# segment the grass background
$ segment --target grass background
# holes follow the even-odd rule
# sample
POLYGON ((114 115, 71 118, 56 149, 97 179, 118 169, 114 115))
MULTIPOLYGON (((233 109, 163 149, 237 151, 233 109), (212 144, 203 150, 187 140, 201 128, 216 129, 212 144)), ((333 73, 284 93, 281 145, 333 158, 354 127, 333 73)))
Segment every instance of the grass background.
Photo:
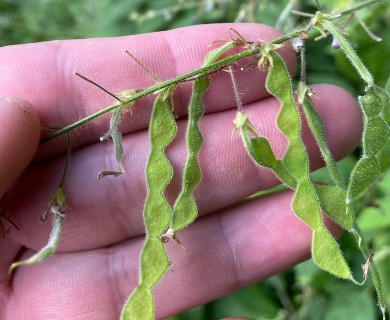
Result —
MULTIPOLYGON (((80 0, 76 1, 60 0, 0 0, 0 46, 59 39, 117 36, 165 30, 194 24, 237 21, 266 23, 287 31, 300 23, 301 18, 290 14, 282 17, 288 4, 307 12, 315 12, 317 8, 312 1, 232 0, 207 0, 199 1, 161 0, 157 1, 133 0, 80 0)), ((363 320, 380 319, 370 281, 363 287, 358 287, 346 282, 338 280, 320 270, 309 260, 287 271, 262 282, 235 292, 228 296, 170 318, 170 320, 210 320, 230 316, 248 317, 259 320, 274 319, 342 320, 346 319, 363 320)), ((378 85, 389 87, 390 62, 390 9, 389 0, 384 3, 362 11, 357 14, 383 41, 376 44, 355 21, 345 31, 364 62, 373 73, 378 85)), ((363 209, 359 215, 360 225, 369 243, 376 253, 375 258, 384 277, 385 286, 390 294, 390 175, 388 171, 376 190, 371 194, 370 207, 363 209)), ((329 39, 315 43, 310 41, 307 48, 308 58, 308 83, 332 83, 342 86, 356 96, 363 93, 363 84, 342 53, 331 48, 329 39)), ((353 270, 359 274, 362 261, 351 236, 344 234, 341 239, 341 245, 353 270)), ((354 153, 338 163, 345 180, 360 153, 358 148, 354 153)), ((320 0, 325 12, 334 12, 350 4, 348 0, 320 0)), ((321 170, 313 174, 315 178, 322 181, 327 179, 327 173, 321 170)))

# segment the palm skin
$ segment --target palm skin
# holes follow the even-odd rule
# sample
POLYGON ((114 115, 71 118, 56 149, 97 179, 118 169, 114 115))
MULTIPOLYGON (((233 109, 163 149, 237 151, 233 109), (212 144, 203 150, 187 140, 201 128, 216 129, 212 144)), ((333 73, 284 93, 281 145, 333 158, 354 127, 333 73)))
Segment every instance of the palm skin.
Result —
MULTIPOLYGON (((143 240, 143 205, 146 193, 144 170, 149 146, 147 128, 153 97, 143 98, 122 120, 125 174, 117 178, 109 177, 96 181, 96 175, 101 169, 117 169, 111 143, 99 143, 99 137, 107 131, 108 117, 86 125, 73 135, 73 151, 69 170, 64 187, 67 199, 67 212, 57 254, 47 261, 18 269, 11 275, 6 271, 12 262, 30 256, 46 243, 51 227, 49 221, 41 225, 39 218, 52 192, 60 182, 67 140, 60 138, 38 147, 41 127, 60 127, 79 119, 113 102, 111 97, 73 75, 74 70, 86 75, 113 92, 150 86, 154 82, 123 52, 128 49, 161 79, 168 79, 199 67, 212 42, 225 37, 229 28, 233 27, 249 40, 273 40, 280 34, 268 26, 254 24, 219 24, 191 27, 153 34, 115 38, 62 41, 4 47, 0 51, 3 70, 0 74, 0 97, 14 96, 0 101, 0 155, 0 189, 7 211, 19 228, 0 240, 0 314, 2 319, 117 319, 124 302, 138 282, 138 258, 143 240)), ((200 122, 205 141, 199 157, 204 177, 195 192, 200 216, 195 223, 178 234, 187 251, 170 241, 166 246, 172 266, 155 288, 156 318, 160 319, 217 298, 286 269, 309 257, 311 232, 290 210, 292 191, 286 191, 251 200, 244 199, 256 191, 275 186, 279 182, 269 170, 256 167, 245 151, 238 135, 230 140, 235 110, 235 100, 228 74, 221 72, 211 76, 211 86, 204 98, 205 116, 200 122)), ((341 158, 351 152, 358 143, 361 130, 361 117, 354 99, 340 88, 329 85, 316 85, 314 102, 325 124, 330 146, 336 158, 341 158)), ((279 103, 264 90, 265 73, 257 70, 241 71, 237 68, 236 74, 246 113, 264 136, 268 137, 277 155, 282 157, 286 142, 274 123, 279 103)), ((186 104, 189 100, 191 83, 178 85, 174 96, 178 127, 177 139, 166 150, 176 173, 166 195, 170 202, 174 199, 180 187, 180 172, 186 157, 184 135, 186 120, 186 104)), ((322 165, 321 157, 305 123, 303 137, 311 157, 312 169, 322 165)), ((292 73, 295 69, 295 55, 287 44, 280 52, 292 73)), ((332 231, 339 231, 330 224, 332 231)))

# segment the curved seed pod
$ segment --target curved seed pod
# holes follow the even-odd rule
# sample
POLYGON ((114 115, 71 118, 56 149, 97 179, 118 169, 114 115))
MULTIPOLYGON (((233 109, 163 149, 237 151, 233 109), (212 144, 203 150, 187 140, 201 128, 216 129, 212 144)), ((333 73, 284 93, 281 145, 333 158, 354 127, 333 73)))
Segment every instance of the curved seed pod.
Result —
MULTIPOLYGON (((246 116, 238 112, 235 122, 236 127, 240 128, 244 143, 249 153, 257 164, 271 168, 280 179, 289 187, 296 190, 294 196, 292 206, 295 213, 307 224, 313 229, 312 254, 314 262, 322 269, 331 273, 338 277, 347 279, 352 277, 349 267, 346 263, 338 245, 322 223, 319 198, 310 180, 308 158, 305 148, 300 138, 300 123, 298 113, 293 98, 290 80, 282 59, 275 53, 271 53, 273 62, 270 66, 270 70, 267 79, 267 90, 283 103, 277 118, 277 125, 288 140, 288 146, 283 160, 276 159, 268 141, 263 137, 249 138, 249 132, 253 132, 252 126, 246 116)), ((323 209, 331 215, 337 216, 339 212, 335 207, 339 201, 345 206, 345 192, 340 188, 333 187, 329 189, 321 189, 321 195, 324 202, 323 209), (328 197, 337 194, 337 202, 329 203, 328 197)), ((337 219, 346 227, 350 228, 352 214, 346 219, 337 219)), ((322 121, 314 116, 315 121, 322 121)))
POLYGON ((52 230, 47 244, 35 254, 31 257, 25 260, 12 263, 9 269, 10 273, 17 267, 24 265, 33 264, 47 259, 53 255, 57 248, 62 227, 62 221, 65 217, 66 213, 66 204, 63 186, 66 178, 69 166, 71 151, 71 139, 69 133, 67 136, 67 147, 65 163, 60 183, 53 193, 50 195, 46 211, 45 209, 41 215, 40 219, 43 223, 47 218, 50 212, 53 216, 52 223, 52 230))
POLYGON ((149 272, 150 265, 157 266, 169 266, 169 261, 162 242, 158 237, 148 237, 145 241, 142 254, 140 260, 140 279, 142 279, 142 285, 150 288, 162 277, 165 272, 166 268, 156 269, 155 272, 149 272))
POLYGON ((297 184, 296 190, 292 202, 292 207, 295 213, 308 225, 313 229, 312 254, 313 261, 321 268, 333 274, 338 277, 347 279, 352 277, 351 272, 343 256, 337 243, 329 233, 322 223, 319 200, 309 176, 309 160, 303 143, 300 136, 300 121, 297 109, 293 99, 291 83, 288 73, 283 61, 279 55, 272 51, 273 62, 270 66, 266 82, 267 90, 281 101, 281 106, 276 121, 279 129, 286 137, 288 141, 288 145, 283 160, 283 164, 292 177, 296 180, 297 184))
MULTIPOLYGON (((180 193, 173 206, 173 213, 170 225, 170 228, 175 232, 183 228, 194 221, 197 215, 197 208, 193 193, 194 189, 199 183, 201 179, 201 172, 198 160, 198 154, 201 148, 203 142, 203 138, 199 128, 198 123, 203 113, 203 106, 202 97, 209 87, 209 80, 207 76, 198 78, 194 81, 192 93, 188 109, 188 122, 186 132, 186 142, 188 153, 183 173, 182 185, 180 193)), ((235 43, 229 42, 224 45, 211 51, 205 58, 204 67, 214 62, 227 50, 232 47, 235 43)))
POLYGON ((312 20, 313 26, 319 30, 323 34, 325 34, 325 30, 331 33, 333 37, 341 48, 347 57, 362 79, 370 86, 374 86, 374 80, 371 74, 365 66, 354 50, 349 42, 344 37, 341 30, 330 21, 332 17, 324 14, 321 12, 317 12, 315 17, 312 20))
POLYGON ((346 191, 342 188, 337 186, 323 185, 316 185, 315 187, 317 194, 319 198, 321 207, 324 211, 330 218, 344 229, 351 231, 354 227, 354 218, 350 210, 347 211, 345 200, 346 196, 346 191))
MULTIPOLYGON (((272 169, 275 174, 286 186, 292 189, 295 189, 297 185, 295 180, 285 168, 281 160, 276 159, 267 139, 263 137, 250 138, 246 126, 239 127, 240 128, 245 146, 253 160, 259 165, 272 169)), ((345 202, 346 192, 341 187, 325 185, 315 186, 321 207, 330 218, 346 230, 351 230, 353 227, 353 216, 350 211, 346 212, 346 206, 345 202)))
POLYGON ((111 175, 118 176, 124 173, 124 169, 121 161, 123 154, 123 148, 121 143, 122 135, 119 129, 121 110, 122 107, 118 107, 120 108, 114 110, 111 117, 110 122, 110 130, 103 136, 99 139, 102 141, 111 137, 114 144, 115 156, 116 161, 120 167, 120 171, 106 170, 100 171, 97 176, 97 179, 100 179, 106 176, 111 175))
POLYGON ((55 252, 58 245, 59 239, 60 234, 62 226, 62 221, 65 216, 65 199, 62 187, 58 187, 51 195, 48 205, 48 209, 42 214, 42 220, 46 218, 49 212, 53 214, 52 226, 52 230, 47 244, 35 254, 29 258, 25 260, 12 263, 9 269, 10 274, 16 267, 25 265, 34 264, 41 261, 45 260, 52 256, 55 252))
MULTIPOLYGON (((315 132, 316 128, 323 128, 317 124, 316 115, 311 112, 312 107, 310 99, 305 88, 306 94, 300 96, 298 89, 298 99, 301 104, 311 130, 320 148, 330 173, 337 186, 315 186, 316 190, 319 197, 322 209, 326 212, 329 217, 343 228, 351 232, 355 237, 361 251, 367 260, 363 283, 367 277, 368 268, 370 269, 378 298, 378 302, 383 315, 386 308, 385 295, 379 273, 373 261, 370 260, 370 252, 362 238, 354 216, 351 201, 364 195, 375 182, 381 173, 380 164, 384 167, 388 166, 388 149, 384 148, 388 145, 389 137, 389 131, 387 123, 383 118, 390 109, 389 96, 383 89, 373 86, 368 89, 368 94, 358 100, 361 106, 366 119, 363 137, 363 146, 364 152, 362 157, 356 165, 351 175, 350 182, 348 188, 348 194, 342 187, 341 180, 336 172, 332 167, 336 168, 330 157, 325 154, 328 152, 326 145, 321 146, 321 135, 315 132), (309 119, 314 115, 314 121, 309 119), (376 159, 381 158, 380 162, 376 159)), ((320 238, 319 243, 325 240, 320 238)), ((302 86, 299 91, 302 93, 302 86)), ((363 69, 363 74, 367 74, 363 69)), ((315 233, 314 237, 319 237, 315 233)), ((318 116, 319 124, 321 121, 318 116)))
MULTIPOLYGON (((381 157, 388 157, 390 130, 384 118, 389 114, 390 106, 390 98, 388 93, 383 89, 374 85, 366 88, 366 93, 363 97, 359 97, 359 104, 364 115, 363 146, 363 154, 356 164, 351 174, 347 191, 346 204, 346 212, 353 212, 354 206, 354 202, 367 193, 375 184, 381 174, 381 163, 384 169, 388 166, 388 160, 382 161, 381 157), (377 160, 380 159, 382 163, 377 160)), ((370 261, 370 252, 362 237, 358 226, 355 222, 353 233, 361 251, 367 260, 368 267, 370 271, 377 295, 378 303, 384 319, 387 307, 386 296, 380 275, 374 261, 370 261)))
POLYGON ((320 212, 320 207, 318 199, 313 186, 309 180, 303 180, 303 178, 300 182, 298 179, 297 187, 295 191, 294 196, 292 202, 292 208, 296 215, 302 219, 305 223, 313 229, 318 229, 323 228, 322 223, 322 218, 320 212))
MULTIPOLYGON (((389 124, 390 122, 390 88, 386 89, 378 88, 377 86, 376 90, 382 102, 381 104, 382 106, 382 116, 386 123, 389 124)), ((390 166, 390 142, 387 142, 387 143, 379 153, 377 157, 381 167, 382 171, 382 172, 390 166)), ((390 84, 390 79, 389 77, 388 84, 390 84)))
POLYGON ((364 115, 363 146, 363 154, 352 171, 349 182, 347 193, 347 203, 350 204, 364 195, 372 188, 381 174, 381 167, 378 158, 388 142, 390 138, 390 130, 388 125, 383 118, 382 111, 385 108, 389 108, 388 92, 378 87, 374 86, 368 88, 365 95, 359 98, 359 104, 364 115))
MULTIPOLYGON (((146 180, 148 191, 144 211, 144 221, 146 232, 146 239, 140 256, 140 279, 138 285, 127 301, 122 311, 121 320, 134 319, 152 319, 154 314, 153 299, 151 289, 163 275, 169 266, 169 262, 163 244, 167 241, 164 232, 169 229, 173 234, 173 239, 177 239, 174 232, 191 223, 197 215, 197 208, 192 192, 201 179, 201 174, 197 157, 203 141, 201 133, 198 126, 198 122, 203 113, 202 95, 207 90, 209 83, 208 76, 195 79, 188 115, 188 126, 186 135, 188 155, 183 174, 182 189, 174 206, 174 212, 172 212, 163 195, 164 191, 172 176, 172 168, 163 151, 176 134, 176 127, 169 103, 173 90, 169 89, 161 91, 156 98, 149 127, 150 141, 150 149, 148 161, 146 167, 146 180), (167 227, 171 220, 170 228, 167 227)), ((209 64, 215 61, 223 53, 234 45, 230 42, 210 52, 205 59, 205 64, 209 64)))
MULTIPOLYGON (((104 170, 98 173, 97 178, 98 180, 104 177, 109 175, 118 176, 124 173, 124 169, 123 165, 121 161, 123 156, 123 147, 121 142, 122 138, 122 135, 119 129, 119 127, 123 111, 128 108, 134 105, 135 101, 133 101, 126 105, 120 102, 119 101, 120 107, 113 110, 110 121, 109 131, 100 138, 101 141, 111 138, 114 144, 115 156, 116 161, 118 164, 120 169, 119 171, 111 170, 104 170)), ((126 99, 130 97, 136 93, 136 90, 126 90, 118 94, 118 98, 122 99, 126 99)))
POLYGON ((330 151, 327 144, 326 139, 324 127, 321 119, 318 113, 314 107, 311 100, 310 95, 310 90, 307 85, 307 84, 303 82, 299 82, 297 91, 298 101, 302 107, 303 111, 309 127, 316 142, 320 150, 329 172, 332 179, 336 185, 342 187, 343 185, 342 180, 338 172, 336 164, 330 151))
POLYGON ((347 198, 346 200, 347 204, 350 204, 364 195, 373 187, 380 175, 380 168, 378 160, 374 157, 369 158, 365 157, 360 159, 355 166, 352 171, 349 182, 347 193, 347 198))
MULTIPOLYGON (((171 216, 171 209, 163 194, 164 191, 171 179, 173 170, 164 152, 165 148, 172 140, 176 133, 176 125, 171 111, 170 100, 170 96, 164 90, 159 92, 155 100, 151 117, 149 129, 150 148, 149 155, 146 166, 146 173, 147 195, 144 210, 144 220, 146 236, 140 259, 140 273, 139 284, 128 299, 122 311, 121 319, 143 319, 147 320, 153 318, 154 310, 152 294, 152 288, 162 276, 169 266, 169 262, 164 247, 159 238, 160 235, 167 229, 171 216)), ((172 94, 172 90, 168 89, 172 94)))
POLYGON ((330 233, 324 227, 313 230, 312 247, 312 255, 313 259, 317 266, 324 270, 329 272, 337 277, 345 279, 351 279, 352 277, 351 272, 344 259, 340 252, 340 249, 336 242, 330 233))
POLYGON ((203 138, 198 126, 198 122, 203 113, 203 106, 202 97, 205 91, 208 89, 209 81, 208 77, 195 79, 191 99, 189 104, 188 119, 188 123, 186 135, 188 154, 183 173, 182 186, 181 191, 173 207, 173 213, 170 228, 177 231, 183 228, 192 222, 197 217, 197 209, 193 193, 195 188, 201 180, 201 171, 197 157, 203 142, 203 138))
POLYGON ((127 301, 120 317, 120 320, 141 319, 153 319, 154 315, 154 304, 152 292, 150 288, 143 285, 139 284, 127 301), (142 315, 142 318, 138 317, 142 315))
MULTIPOLYGON (((249 135, 250 129, 244 124, 239 127, 244 144, 248 152, 251 157, 258 165, 266 167, 272 169, 275 174, 286 186, 290 188, 295 189, 296 185, 296 181, 285 168, 281 160, 276 159, 276 158, 267 139, 264 137, 260 137, 250 138, 249 135)), ((238 112, 236 118, 238 117, 242 118, 243 116, 247 118, 245 115, 241 116, 242 112, 238 112)))
MULTIPOLYGON (((390 108, 389 101, 389 94, 384 90, 374 85, 374 81, 372 76, 343 35, 341 31, 331 22, 329 18, 320 12, 317 12, 316 16, 312 20, 312 25, 324 34, 326 30, 332 34, 337 41, 347 57, 360 76, 367 84, 366 92, 365 96, 359 98, 359 104, 365 117, 363 136, 363 154, 352 171, 347 189, 346 204, 346 214, 352 214, 353 210, 354 202, 367 193, 375 183, 381 174, 381 167, 385 168, 389 166, 388 156, 389 150, 389 141, 390 134, 387 122, 382 117, 388 118, 390 108)), ((370 263, 370 254, 367 246, 361 237, 361 233, 358 227, 355 223, 353 232, 361 250, 368 262, 378 299, 378 303, 381 309, 383 318, 385 318, 386 302, 385 295, 379 273, 373 261, 370 263)))

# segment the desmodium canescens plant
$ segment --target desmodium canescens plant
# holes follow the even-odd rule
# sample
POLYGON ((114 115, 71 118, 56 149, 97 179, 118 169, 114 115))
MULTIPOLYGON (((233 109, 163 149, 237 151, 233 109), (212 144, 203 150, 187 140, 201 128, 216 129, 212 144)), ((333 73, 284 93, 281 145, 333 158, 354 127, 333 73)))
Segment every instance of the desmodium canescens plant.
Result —
MULTIPOLYGON (((127 300, 122 310, 120 319, 152 319, 155 313, 152 289, 171 265, 164 245, 171 239, 181 245, 177 232, 194 222, 198 212, 194 191, 200 182, 202 165, 198 158, 203 142, 203 137, 199 127, 199 122, 203 114, 203 96, 209 87, 211 75, 222 70, 229 72, 237 102, 237 113, 231 124, 235 131, 240 134, 244 148, 256 164, 271 169, 284 186, 293 190, 292 210, 312 231, 311 253, 314 263, 320 268, 339 278, 361 285, 371 275, 376 292, 380 309, 384 318, 387 311, 386 297, 381 277, 357 223, 356 213, 370 190, 374 187, 387 165, 383 159, 389 156, 388 144, 390 133, 387 116, 390 109, 389 93, 376 85, 372 76, 345 37, 340 27, 344 22, 339 20, 372 3, 368 1, 332 15, 319 11, 304 25, 296 30, 270 42, 249 42, 240 35, 239 30, 230 30, 230 40, 208 53, 204 60, 203 66, 196 70, 162 82, 130 53, 131 57, 157 81, 155 85, 143 90, 126 90, 119 94, 113 94, 85 77, 77 74, 110 94, 116 99, 116 103, 54 132, 40 141, 44 143, 70 131, 108 112, 112 112, 108 131, 100 140, 112 139, 118 168, 105 170, 98 173, 98 179, 110 176, 120 177, 125 171, 122 162, 123 150, 119 128, 122 113, 131 108, 138 99, 147 95, 156 94, 149 126, 150 149, 145 171, 147 194, 144 207, 145 240, 140 257, 138 284, 127 300), (325 127, 311 100, 315 94, 306 82, 305 69, 305 42, 311 40, 316 32, 323 38, 332 36, 366 85, 365 94, 358 99, 364 119, 362 142, 362 154, 352 171, 347 186, 343 183, 325 137, 325 127), (244 112, 232 65, 246 58, 255 59, 259 68, 267 72, 266 88, 269 93, 280 101, 280 107, 276 121, 277 127, 287 140, 288 145, 281 159, 277 158, 268 140, 259 134, 249 118, 244 112), (176 136, 176 120, 173 114, 173 95, 177 86, 183 81, 193 81, 192 93, 188 107, 188 119, 186 133, 186 144, 187 156, 182 175, 181 189, 172 207, 165 198, 164 193, 174 174, 172 166, 164 151, 176 136), (325 212, 337 224, 355 236, 357 247, 366 261, 362 282, 358 282, 354 273, 349 266, 337 242, 324 225, 321 211, 325 212), (332 180, 331 184, 317 184, 312 180, 309 170, 309 157, 302 139, 302 117, 304 117, 321 153, 332 180), (295 49, 300 56, 302 66, 299 82, 294 84, 278 51, 287 41, 292 41, 295 49)), ((32 258, 11 264, 10 271, 22 265, 34 263, 49 258, 55 251, 61 231, 61 221, 65 218, 66 192, 63 188, 70 152, 70 138, 68 135, 68 155, 62 180, 50 198, 44 219, 51 213, 53 217, 53 230, 47 245, 32 258)))

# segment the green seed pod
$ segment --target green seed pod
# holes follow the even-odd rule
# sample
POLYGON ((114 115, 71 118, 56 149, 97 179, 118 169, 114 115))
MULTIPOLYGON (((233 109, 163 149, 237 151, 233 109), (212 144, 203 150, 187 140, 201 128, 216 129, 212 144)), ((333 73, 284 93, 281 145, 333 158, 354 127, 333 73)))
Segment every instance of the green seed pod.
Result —
POLYGON ((348 267, 337 243, 323 225, 321 217, 319 198, 311 182, 309 174, 309 160, 303 143, 300 136, 301 127, 297 108, 294 102, 290 78, 284 62, 278 54, 272 52, 273 63, 270 67, 266 82, 267 90, 281 101, 281 105, 276 122, 278 127, 288 140, 288 145, 282 161, 284 166, 297 183, 292 205, 294 212, 309 226, 313 229, 312 252, 313 261, 322 269, 338 277, 347 279, 352 277, 349 267, 348 267))
MULTIPOLYGON (((309 159, 300 136, 301 127, 298 112, 293 98, 291 82, 285 64, 279 55, 273 51, 269 53, 273 62, 270 66, 266 82, 266 89, 282 103, 276 121, 278 127, 288 140, 288 145, 282 160, 276 159, 268 141, 263 137, 249 138, 252 126, 246 116, 238 113, 235 122, 236 127, 239 127, 246 148, 253 159, 258 164, 272 169, 275 173, 286 185, 295 190, 292 205, 293 210, 300 219, 313 229, 312 248, 312 259, 322 269, 338 277, 346 279, 352 279, 352 275, 337 243, 322 223, 320 200, 309 176, 309 159)), ((332 193, 340 195, 340 189, 320 189, 325 208, 331 214, 335 213, 334 204, 327 203, 327 199, 332 193)), ((318 115, 310 104, 308 110, 310 120, 314 124, 322 123, 318 115)), ((316 132, 323 146, 326 146, 323 129, 321 126, 316 132)), ((340 222, 349 227, 350 220, 340 222)), ((304 99, 305 92, 300 97, 304 99)), ((344 196, 340 203, 344 203, 344 196)), ((336 199, 340 202, 340 198, 336 199)))
MULTIPOLYGON (((188 123, 186 131, 186 144, 188 152, 187 159, 184 167, 181 190, 174 204, 172 217, 170 227, 174 232, 178 231, 193 222, 196 217, 198 212, 195 200, 193 194, 194 190, 201 180, 201 171, 198 160, 198 155, 203 143, 203 137, 198 125, 199 121, 203 114, 203 106, 202 97, 209 87, 209 80, 207 76, 195 79, 188 109, 188 123)), ((231 41, 224 45, 211 51, 205 58, 204 67, 214 62, 226 51, 234 45, 231 41)))
POLYGON ((140 279, 142 279, 141 284, 149 288, 155 285, 163 275, 169 265, 168 257, 165 251, 164 246, 160 239, 156 237, 150 238, 148 237, 145 241, 143 248, 141 257, 140 262, 140 279), (157 265, 160 268, 156 268, 157 265))
POLYGON ((154 313, 154 304, 152 292, 149 287, 139 284, 130 297, 127 301, 121 313, 120 320, 141 319, 153 319, 154 313))
POLYGON ((381 174, 381 168, 379 158, 390 138, 390 130, 388 125, 383 118, 383 113, 385 108, 389 108, 388 101, 388 93, 379 87, 374 86, 367 88, 366 93, 363 97, 359 97, 359 104, 364 115, 363 146, 363 152, 362 156, 357 163, 352 171, 349 182, 347 193, 347 204, 354 202, 371 190, 381 174))
POLYGON ((325 15, 320 12, 317 12, 316 17, 312 19, 314 27, 324 33, 324 29, 325 30, 331 33, 334 38, 347 57, 362 79, 366 82, 368 86, 373 86, 374 80, 371 74, 365 66, 354 50, 349 42, 345 38, 341 30, 330 21, 333 17, 325 15))
MULTIPOLYGON (((176 127, 169 103, 174 89, 167 88, 159 92, 155 101, 149 126, 150 146, 149 156, 146 166, 146 173, 147 195, 144 210, 144 219, 146 238, 140 257, 140 276, 139 283, 127 301, 122 311, 121 320, 140 319, 148 320, 153 318, 154 312, 152 293, 152 288, 164 274, 169 266, 169 262, 163 245, 167 240, 166 231, 170 230, 172 237, 180 244, 174 232, 184 227, 193 221, 197 214, 197 209, 193 194, 194 189, 200 181, 201 173, 197 157, 203 141, 201 133, 198 126, 198 122, 203 113, 202 95, 207 90, 209 83, 208 76, 196 78, 194 85, 188 113, 188 124, 186 136, 188 155, 183 174, 182 189, 175 203, 173 212, 164 197, 163 193, 172 176, 172 168, 163 151, 176 134, 176 127)), ((212 51, 205 58, 206 64, 212 63, 224 52, 234 45, 230 42, 212 51)))
POLYGON ((172 177, 172 168, 168 160, 165 155, 164 150, 174 137, 176 133, 176 128, 175 121, 171 112, 170 97, 164 90, 159 92, 155 100, 151 117, 149 129, 150 148, 149 155, 146 166, 146 173, 147 195, 144 210, 144 220, 146 235, 146 239, 141 253, 140 262, 140 273, 139 284, 128 299, 122 311, 121 319, 143 319, 147 320, 153 318, 154 310, 152 294, 152 288, 164 274, 169 266, 168 259, 164 247, 159 238, 160 235, 167 229, 171 216, 171 209, 163 194, 165 189, 172 177))
POLYGON ((45 260, 52 256, 55 252, 58 245, 60 233, 62 228, 62 221, 65 216, 65 198, 62 187, 58 187, 52 194, 48 203, 48 209, 44 211, 41 217, 42 221, 46 220, 48 214, 51 213, 53 217, 52 224, 52 230, 49 237, 47 244, 31 257, 25 260, 12 263, 9 269, 10 274, 16 267, 25 265, 34 264, 41 261, 45 260))
POLYGON ((53 255, 57 248, 62 227, 62 221, 65 217, 66 213, 66 201, 63 186, 68 170, 71 152, 71 139, 68 133, 67 138, 67 147, 65 164, 60 183, 53 193, 51 193, 47 204, 47 208, 41 215, 40 219, 43 223, 47 218, 49 214, 52 214, 52 230, 49 237, 48 243, 34 255, 26 260, 15 262, 8 268, 10 273, 17 267, 36 263, 47 259, 53 255))
MULTIPOLYGON (((123 151, 123 147, 121 142, 122 138, 122 135, 119 129, 119 127, 121 120, 122 114, 124 110, 130 108, 134 105, 135 101, 133 101, 126 105, 120 102, 119 101, 120 107, 113 110, 110 121, 109 131, 99 139, 102 141, 111 138, 114 144, 115 158, 119 166, 120 170, 104 170, 98 173, 97 178, 98 180, 106 176, 112 175, 116 177, 124 173, 124 168, 122 163, 123 151)), ((118 94, 118 98, 122 99, 126 99, 130 97, 137 92, 134 90, 126 90, 118 94)))
POLYGON ((349 210, 347 211, 345 200, 346 196, 346 191, 342 188, 337 186, 323 185, 316 185, 315 188, 320 201, 321 207, 328 216, 335 222, 339 225, 346 230, 352 230, 354 226, 354 218, 349 210))
POLYGON ((276 176, 288 187, 294 189, 296 186, 296 181, 286 169, 283 164, 281 160, 276 159, 276 158, 267 139, 263 137, 250 138, 248 133, 249 129, 244 126, 240 128, 241 133, 244 143, 246 149, 251 157, 258 165, 266 167, 272 169, 276 176))
POLYGON ((338 172, 336 164, 330 151, 328 145, 326 141, 325 130, 320 116, 314 107, 311 100, 310 95, 311 95, 310 90, 306 84, 307 83, 299 82, 297 91, 298 99, 299 103, 300 103, 309 127, 316 142, 320 150, 329 172, 332 179, 337 186, 342 187, 343 185, 341 178, 338 172))
POLYGON ((188 123, 186 135, 186 139, 188 154, 183 173, 182 186, 181 191, 173 207, 173 214, 170 226, 174 231, 178 231, 194 221, 197 215, 197 209, 193 193, 195 188, 201 180, 201 172, 198 160, 197 158, 203 142, 203 138, 198 126, 198 123, 203 113, 203 106, 202 97, 205 91, 208 89, 209 81, 208 77, 204 77, 195 80, 192 94, 189 106, 188 117, 188 123))
POLYGON ((322 269, 340 278, 347 279, 351 279, 351 272, 343 257, 340 253, 340 249, 335 240, 325 228, 319 228, 313 231, 312 246, 312 253, 313 261, 322 269))

